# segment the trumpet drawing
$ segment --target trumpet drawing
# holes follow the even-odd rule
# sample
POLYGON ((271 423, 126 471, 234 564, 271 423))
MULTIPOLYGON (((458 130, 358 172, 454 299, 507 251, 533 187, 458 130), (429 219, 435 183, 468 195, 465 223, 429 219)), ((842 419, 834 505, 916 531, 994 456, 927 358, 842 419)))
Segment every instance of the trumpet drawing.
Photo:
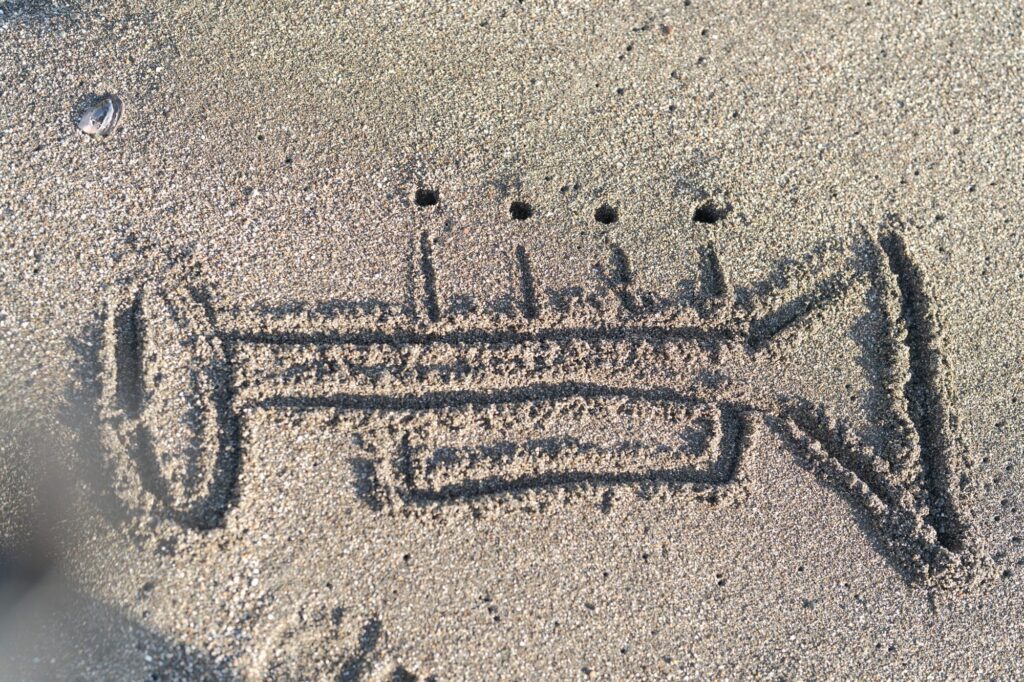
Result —
POLYGON ((626 253, 614 246, 608 266, 599 267, 603 296, 579 295, 555 305, 543 300, 526 250, 515 248, 517 314, 448 314, 437 292, 434 242, 426 232, 414 241, 413 271, 419 296, 415 305, 280 316, 219 310, 198 281, 166 278, 136 283, 112 299, 106 314, 102 348, 101 439, 115 488, 128 506, 201 530, 219 526, 230 509, 245 451, 240 425, 254 412, 325 410, 337 415, 330 428, 348 429, 372 466, 373 499, 383 507, 425 511, 444 505, 508 505, 525 498, 595 494, 604 499, 623 491, 712 501, 743 501, 760 424, 767 424, 815 472, 866 511, 891 557, 917 583, 940 587, 969 586, 984 578, 987 560, 975 537, 969 513, 969 457, 958 436, 954 399, 933 299, 898 225, 865 236, 859 253, 823 252, 782 268, 773 282, 759 289, 735 290, 713 245, 703 248, 696 305, 671 304, 639 291, 626 253), (784 356, 796 337, 813 336, 815 325, 852 300, 874 308, 883 322, 871 345, 880 362, 876 380, 891 438, 872 443, 828 407, 797 396, 750 390, 737 377, 747 376, 761 362, 784 356))

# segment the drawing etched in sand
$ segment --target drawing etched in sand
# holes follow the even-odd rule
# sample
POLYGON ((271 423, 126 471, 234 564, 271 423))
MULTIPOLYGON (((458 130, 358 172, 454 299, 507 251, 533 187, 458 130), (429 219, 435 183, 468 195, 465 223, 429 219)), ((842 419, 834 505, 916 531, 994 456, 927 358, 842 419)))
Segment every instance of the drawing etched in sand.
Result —
POLYGON ((826 249, 787 267, 771 288, 734 290, 713 244, 701 250, 700 299, 694 307, 671 304, 639 293, 627 255, 616 247, 600 275, 614 306, 587 295, 560 307, 542 304, 527 251, 516 247, 518 315, 448 315, 438 297, 432 238, 425 232, 415 240, 415 274, 421 295, 415 306, 263 318, 255 311, 219 311, 197 279, 135 282, 112 302, 105 319, 100 433, 116 489, 125 504, 201 530, 217 526, 230 511, 246 454, 239 424, 255 411, 333 411, 333 428, 350 430, 364 455, 371 485, 366 499, 377 508, 426 511, 447 505, 490 505, 514 510, 516 500, 541 496, 595 496, 607 502, 613 492, 633 491, 647 498, 668 495, 707 501, 742 500, 749 483, 748 465, 761 424, 768 424, 815 472, 867 510, 886 548, 914 582, 939 587, 970 586, 985 574, 986 559, 973 534, 968 507, 968 458, 957 436, 953 398, 933 300, 898 223, 865 237, 861 254, 826 249), (885 329, 873 341, 884 405, 879 415, 897 435, 883 446, 871 445, 826 408, 796 395, 764 396, 729 380, 730 370, 787 352, 793 335, 812 333, 822 312, 842 306, 875 306, 885 329))

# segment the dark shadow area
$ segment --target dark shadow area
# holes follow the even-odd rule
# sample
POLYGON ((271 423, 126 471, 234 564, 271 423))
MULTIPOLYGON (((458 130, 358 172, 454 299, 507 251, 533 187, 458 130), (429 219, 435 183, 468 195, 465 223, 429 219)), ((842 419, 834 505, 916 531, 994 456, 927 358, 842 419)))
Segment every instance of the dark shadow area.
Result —
POLYGON ((940 544, 954 552, 964 550, 970 527, 963 516, 954 492, 958 490, 965 462, 960 443, 953 432, 949 407, 944 364, 941 352, 941 335, 932 297, 928 294, 922 270, 912 260, 902 235, 895 230, 887 229, 879 236, 879 243, 888 260, 888 266, 895 276, 900 296, 900 315, 906 327, 906 344, 909 350, 909 375, 903 389, 908 405, 908 413, 919 436, 921 460, 926 487, 930 494, 928 521, 936 530, 940 544))
POLYGON ((613 244, 611 248, 611 256, 608 271, 603 268, 598 269, 600 277, 619 300, 624 309, 632 313, 638 312, 639 306, 634 290, 635 284, 635 278, 629 257, 621 247, 613 244))
POLYGON ((0 412, 0 619, 4 618, 23 595, 47 577, 58 560, 61 542, 57 531, 68 510, 55 500, 64 500, 63 486, 53 480, 50 457, 54 454, 39 438, 28 436, 24 431, 24 420, 0 412))
POLYGON ((516 247, 515 254, 520 276, 520 286, 522 298, 522 313, 528 319, 536 319, 539 309, 536 290, 536 285, 528 255, 524 247, 520 245, 516 247))
POLYGON ((716 249, 712 243, 699 248, 700 257, 697 284, 695 295, 699 313, 704 320, 712 318, 722 311, 730 303, 729 298, 731 293, 727 278, 721 263, 716 249))
POLYGON ((437 190, 425 188, 421 188, 416 190, 414 197, 415 204, 420 207, 427 207, 437 205, 440 200, 440 195, 437 190))
POLYGON ((709 200, 697 206, 693 214, 692 218, 694 222, 706 224, 715 224, 726 218, 731 211, 732 207, 728 205, 721 205, 709 200))
POLYGON ((317 396, 284 396, 251 402, 250 407, 298 410, 320 409, 392 411, 417 411, 468 406, 486 406, 579 398, 627 397, 638 400, 675 402, 695 405, 695 399, 687 393, 667 388, 640 389, 576 382, 564 382, 555 384, 538 384, 495 391, 485 390, 450 390, 387 395, 374 395, 346 393, 317 396))
POLYGON ((375 461, 365 458, 358 457, 351 460, 351 468, 353 476, 353 484, 356 497, 371 510, 377 512, 383 511, 384 506, 377 493, 380 486, 377 478, 375 461))
POLYGON ((423 303, 428 319, 433 322, 437 322, 440 318, 440 311, 438 301, 436 275, 433 260, 433 243, 428 232, 424 231, 420 236, 420 267, 423 283, 423 303))
POLYGON ((617 209, 608 204, 603 204, 595 210, 594 217, 597 222, 601 224, 608 225, 617 222, 619 218, 619 214, 617 209))
POLYGON ((105 316, 101 313, 89 325, 81 337, 68 339, 74 358, 70 370, 71 379, 68 384, 62 408, 58 415, 60 426, 71 434, 72 440, 70 451, 73 459, 72 464, 75 474, 87 485, 92 503, 108 522, 118 525, 127 522, 132 515, 131 509, 114 493, 116 477, 114 463, 105 453, 100 431, 100 415, 104 402, 102 387, 102 363, 100 355, 104 347, 105 316))
POLYGON ((373 618, 367 622, 359 636, 358 649, 357 653, 345 662, 337 678, 341 682, 354 682, 360 679, 367 668, 370 656, 377 646, 381 636, 382 624, 378 618, 373 618))
POLYGON ((0 24, 11 22, 39 22, 56 18, 67 19, 77 19, 81 9, 81 3, 77 0, 0 0, 0 9, 3 13, 0 17, 0 24))
POLYGON ((0 620, 0 656, 4 661, 5 679, 33 680, 122 679, 176 682, 188 680, 229 681, 243 679, 226 663, 217 661, 204 652, 162 635, 114 608, 80 593, 56 576, 38 585, 19 602, 16 612, 0 620))
POLYGON ((510 206, 510 215, 513 220, 522 221, 529 219, 533 214, 533 207, 528 203, 520 201, 513 201, 510 206))

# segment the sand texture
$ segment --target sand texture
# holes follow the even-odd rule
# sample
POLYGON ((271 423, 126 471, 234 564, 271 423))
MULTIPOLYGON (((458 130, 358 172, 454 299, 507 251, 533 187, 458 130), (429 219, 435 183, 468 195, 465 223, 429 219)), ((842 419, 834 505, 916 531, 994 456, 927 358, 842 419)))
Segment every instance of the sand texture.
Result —
POLYGON ((239 680, 718 679, 1012 679, 1024 676, 1024 449, 1024 43, 1020 3, 659 3, 382 3, 26 2, 0 2, 0 678, 9 679, 239 680))

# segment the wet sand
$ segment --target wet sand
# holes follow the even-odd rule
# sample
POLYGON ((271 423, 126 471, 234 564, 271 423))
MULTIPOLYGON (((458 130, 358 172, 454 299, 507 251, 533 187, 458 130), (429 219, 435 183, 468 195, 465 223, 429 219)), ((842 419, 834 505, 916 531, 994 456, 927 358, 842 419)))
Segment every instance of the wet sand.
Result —
POLYGON ((0 669, 19 679, 600 679, 1020 677, 1024 367, 1022 234, 1021 10, 991 3, 969 9, 796 4, 757 9, 696 1, 653 4, 477 3, 446 9, 388 4, 14 3, 0 4, 0 514, 0 669), (110 95, 124 107, 112 134, 94 138, 78 128, 81 115, 110 95))

